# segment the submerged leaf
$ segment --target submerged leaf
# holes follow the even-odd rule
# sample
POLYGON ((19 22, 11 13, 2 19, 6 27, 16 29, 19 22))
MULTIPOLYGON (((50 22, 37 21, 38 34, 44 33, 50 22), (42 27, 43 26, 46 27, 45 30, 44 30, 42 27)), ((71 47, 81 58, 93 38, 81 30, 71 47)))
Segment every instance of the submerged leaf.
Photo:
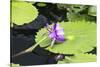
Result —
POLYGON ((31 3, 25 2, 16 1, 12 1, 11 4, 12 9, 11 10, 12 14, 11 18, 11 22, 12 22, 17 25, 23 25, 25 23, 30 23, 31 21, 36 19, 38 15, 38 11, 31 3))
POLYGON ((68 20, 74 22, 75 21, 79 21, 80 19, 80 21, 84 20, 89 21, 90 19, 88 15, 84 14, 82 14, 82 15, 78 13, 68 12, 67 15, 68 20))
POLYGON ((73 12, 78 13, 86 9, 88 6, 84 5, 79 5, 73 4, 75 5, 71 5, 70 8, 73 12))
MULTIPOLYGON (((41 47, 48 47, 46 48, 45 49, 55 53, 66 54, 71 54, 82 53, 90 51, 95 47, 96 47, 96 24, 94 23, 92 23, 84 21, 79 21, 75 22, 71 23, 73 22, 67 22, 63 23, 65 22, 59 23, 60 25, 64 30, 65 35, 64 36, 66 39, 66 41, 62 43, 55 43, 53 47, 51 47, 53 48, 49 47, 51 43, 51 39, 49 37, 41 43, 40 44, 41 47)), ((47 32, 48 33, 46 29, 44 28, 40 30, 37 34, 36 38, 36 42, 39 42, 43 37, 48 36, 47 32), (47 33, 43 35, 42 35, 43 33, 47 33)))

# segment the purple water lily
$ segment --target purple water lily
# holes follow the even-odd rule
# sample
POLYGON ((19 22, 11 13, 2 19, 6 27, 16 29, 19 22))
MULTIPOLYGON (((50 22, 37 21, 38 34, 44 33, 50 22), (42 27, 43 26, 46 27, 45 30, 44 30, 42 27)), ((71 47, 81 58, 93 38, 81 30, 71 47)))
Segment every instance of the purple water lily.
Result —
POLYGON ((49 33, 49 35, 48 35, 50 39, 52 39, 53 40, 51 44, 54 44, 55 40, 57 42, 64 42, 65 40, 64 36, 64 32, 63 27, 62 29, 58 23, 54 23, 52 27, 50 27, 52 28, 48 27, 48 23, 47 25, 47 29, 49 33))

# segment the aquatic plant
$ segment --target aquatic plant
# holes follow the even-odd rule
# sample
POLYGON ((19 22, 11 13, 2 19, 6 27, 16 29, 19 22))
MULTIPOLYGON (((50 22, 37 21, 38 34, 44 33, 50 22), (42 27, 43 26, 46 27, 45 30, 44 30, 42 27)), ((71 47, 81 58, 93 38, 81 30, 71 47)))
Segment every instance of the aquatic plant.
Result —
MULTIPOLYGON (((64 63, 68 63, 85 62, 95 62, 96 60, 96 55, 94 54, 88 53, 88 52, 93 50, 96 46, 96 20, 93 19, 92 22, 90 17, 96 17, 96 7, 94 6, 75 5, 71 5, 57 4, 58 9, 66 9, 66 19, 69 21, 64 21, 64 20, 60 22, 59 20, 56 22, 52 22, 52 24, 45 23, 46 25, 37 32, 37 35, 35 35, 35 41, 37 42, 30 47, 29 48, 18 53, 11 57, 13 58, 26 53, 33 52, 36 47, 39 46, 44 49, 55 54, 58 54, 55 58, 56 61, 58 61, 58 64, 64 63), (68 55, 73 55, 71 56, 66 56, 68 55)), ((12 10, 11 23, 15 24, 19 26, 20 25, 28 24, 32 21, 33 21, 37 18, 38 14, 39 13, 37 8, 34 6, 33 6, 34 4, 40 8, 40 7, 43 8, 49 5, 45 4, 47 3, 43 3, 27 2, 19 2, 14 0, 11 4, 12 6, 12 10)), ((54 15, 56 14, 50 13, 52 14, 58 18, 59 16, 54 15)), ((39 20, 38 19, 37 23, 42 20, 43 19, 39 20)), ((50 22, 53 20, 49 20, 50 22)), ((49 18, 47 17, 46 17, 47 19, 49 18)))
POLYGON ((74 4, 65 4, 67 5, 63 4, 57 4, 57 7, 60 9, 66 9, 66 16, 68 17, 65 17, 69 20, 67 21, 75 21, 84 20, 88 21, 92 20, 93 22, 92 18, 96 16, 96 6, 88 5, 84 5, 76 4, 78 5, 74 4))
POLYGON ((96 55, 94 54, 89 54, 85 53, 87 54, 75 54, 75 55, 70 57, 66 56, 64 57, 66 58, 61 61, 58 61, 58 64, 71 63, 76 63, 89 62, 95 62, 96 60, 96 55))
POLYGON ((11 23, 13 23, 17 25, 22 25, 27 23, 27 24, 36 19, 38 15, 38 11, 35 6, 34 6, 30 3, 26 2, 14 1, 12 1, 11 6, 12 10, 11 8, 12 15, 11 13, 11 23))
POLYGON ((46 29, 44 28, 40 30, 37 34, 36 38, 36 42, 39 42, 43 37, 47 37, 44 41, 39 44, 41 47, 48 47, 46 48, 45 49, 55 53, 68 54, 69 54, 84 53, 90 51, 95 47, 96 47, 96 24, 94 23, 92 23, 84 21, 79 21, 75 22, 65 22, 59 23, 62 28, 63 26, 65 36, 64 34, 64 36, 66 40, 67 41, 65 41, 62 43, 58 43, 53 46, 53 48, 52 48, 46 46, 49 46, 52 41, 48 36, 47 38, 48 34, 42 35, 40 34, 44 34, 42 33, 46 32, 48 33, 46 29))
MULTIPOLYGON (((48 31, 44 28, 40 30, 37 34, 36 38, 36 42, 40 41, 40 40, 46 36, 47 38, 42 41, 44 42, 39 43, 40 46, 45 48, 45 49, 50 51, 51 52, 61 54, 73 54, 75 55, 71 57, 67 57, 71 59, 71 60, 66 59, 66 62, 70 63, 73 62, 85 62, 92 61, 90 62, 96 61, 96 55, 88 54, 83 54, 94 49, 95 46, 96 48, 96 25, 93 21, 93 23, 85 21, 78 21, 74 22, 62 22, 58 24, 64 29, 63 33, 64 31, 64 37, 62 38, 66 38, 64 39, 66 40, 61 43, 53 43, 54 44, 51 49, 50 45, 52 42, 52 39, 49 37, 47 37, 49 35, 47 34, 43 35, 41 35, 45 33, 43 32, 47 32, 48 33, 48 31), (82 60, 83 59, 85 60, 82 60)), ((64 61, 60 61, 57 63, 63 63, 65 62, 65 58, 64 61)))
POLYGON ((22 67, 18 64, 11 63, 10 66, 13 67, 22 67))

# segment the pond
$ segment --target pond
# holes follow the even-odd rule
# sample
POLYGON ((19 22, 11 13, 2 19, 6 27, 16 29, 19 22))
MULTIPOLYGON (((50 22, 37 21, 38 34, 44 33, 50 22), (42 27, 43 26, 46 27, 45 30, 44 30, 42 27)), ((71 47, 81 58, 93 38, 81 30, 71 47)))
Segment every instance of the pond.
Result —
POLYGON ((10 3, 11 5, 11 25, 10 30, 11 48, 11 63, 18 64, 19 64, 22 66, 35 65, 54 64, 79 62, 94 62, 96 61, 95 57, 96 59, 96 7, 92 5, 88 5, 70 4, 64 4, 52 3, 34 2, 20 2, 14 1, 10 3), (55 38, 55 42, 54 44, 51 38, 45 40, 44 39, 42 44, 42 42, 38 44, 37 45, 34 49, 34 50, 21 54, 17 55, 16 54, 27 49, 31 47, 37 43, 41 40, 46 36, 48 36, 48 35, 44 33, 48 33, 48 32, 45 28, 48 27, 47 29, 49 29, 52 33, 51 33, 49 32, 49 34, 56 33, 54 34, 59 34, 53 31, 53 32, 52 31, 53 27, 57 27, 54 30, 58 32, 59 30, 60 32, 61 37, 62 36, 63 36, 66 42, 62 43, 57 41, 58 35, 56 37, 52 37, 55 38), (78 57, 87 57, 85 58, 92 57, 88 60, 90 61, 82 60, 84 61, 78 61, 77 59, 83 60, 78 57), (48 47, 51 44, 49 43, 53 43, 53 46, 52 48, 48 47), (68 61, 65 62, 64 59, 66 59, 66 57, 68 61), (30 9, 34 10, 33 11, 32 14, 30 9), (64 32, 64 36, 63 35, 61 32, 61 31, 64 32), (32 7, 30 6, 32 6, 36 9, 32 9, 32 7), (68 60, 68 58, 70 58, 73 60, 68 60), (58 27, 57 25, 59 22, 59 26, 58 27), (73 57, 75 56, 76 58, 74 59, 73 57), (92 58, 94 60, 89 60, 92 58), (31 16, 33 15, 37 15, 35 16, 31 16), (88 24, 89 21, 90 24, 88 24), (64 29, 64 31, 61 30, 64 29), (84 23, 85 21, 86 23, 84 23), (49 28, 50 26, 50 30, 49 28), (59 27, 59 29, 57 28, 59 27), (93 53, 93 57, 92 55, 93 53), (28 10, 29 9, 29 12, 28 10), (35 11, 36 10, 38 11, 35 11), (32 18, 34 19, 31 19, 32 18), (43 34, 45 35, 42 35, 43 34), (85 54, 87 55, 84 55, 85 54), (15 55, 17 56, 14 56, 15 55))

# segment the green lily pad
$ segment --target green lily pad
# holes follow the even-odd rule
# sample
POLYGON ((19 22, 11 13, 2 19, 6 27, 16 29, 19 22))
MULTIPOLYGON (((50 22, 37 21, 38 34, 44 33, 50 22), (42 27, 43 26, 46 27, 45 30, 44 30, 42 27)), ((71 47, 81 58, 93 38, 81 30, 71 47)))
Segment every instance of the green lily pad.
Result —
POLYGON ((37 3, 37 6, 41 7, 45 7, 47 4, 40 2, 42 3, 37 3))
POLYGON ((66 64, 66 62, 64 61, 58 61, 57 64, 66 64))
POLYGON ((69 60, 67 60, 67 57, 65 57, 67 62, 74 63, 78 62, 76 63, 81 62, 96 62, 96 55, 92 54, 76 54, 76 55, 72 57, 68 57, 71 59, 69 60))
POLYGON ((12 1, 11 4, 11 9, 12 7, 11 12, 12 12, 11 17, 11 22, 12 22, 17 25, 22 25, 26 23, 29 23, 37 18, 38 14, 38 11, 31 3, 18 1, 12 1))
POLYGON ((45 49, 50 51, 54 53, 66 54, 70 54, 83 53, 90 51, 95 47, 96 47, 96 24, 91 22, 90 24, 90 22, 82 21, 78 21, 74 22, 65 22, 59 23, 60 25, 64 30, 64 35, 65 33, 64 37, 66 38, 66 41, 62 43, 60 43, 54 44, 54 45, 53 47, 49 47, 51 43, 52 40, 48 37, 46 36, 48 36, 47 32, 48 33, 47 29, 44 28, 40 30, 37 34, 36 38, 36 42, 39 42, 42 38, 46 37, 48 38, 44 40, 44 41, 39 44, 42 48, 43 47, 49 46, 46 48, 45 49), (45 33, 47 34, 44 34, 45 33))
POLYGON ((59 62, 56 64, 60 64, 73 63, 77 63, 90 62, 96 62, 96 55, 94 54, 75 54, 75 55, 70 57, 66 56, 64 57, 66 58, 61 61, 57 61, 59 62))
POLYGON ((96 16, 96 6, 91 6, 88 11, 88 14, 92 16, 96 16))
POLYGON ((11 63, 10 66, 13 67, 22 67, 18 64, 11 63))

